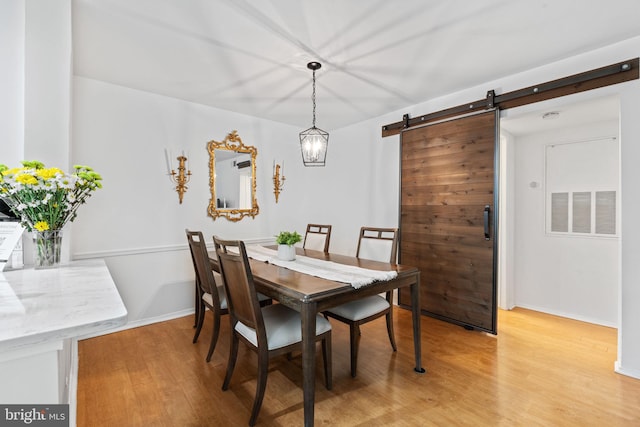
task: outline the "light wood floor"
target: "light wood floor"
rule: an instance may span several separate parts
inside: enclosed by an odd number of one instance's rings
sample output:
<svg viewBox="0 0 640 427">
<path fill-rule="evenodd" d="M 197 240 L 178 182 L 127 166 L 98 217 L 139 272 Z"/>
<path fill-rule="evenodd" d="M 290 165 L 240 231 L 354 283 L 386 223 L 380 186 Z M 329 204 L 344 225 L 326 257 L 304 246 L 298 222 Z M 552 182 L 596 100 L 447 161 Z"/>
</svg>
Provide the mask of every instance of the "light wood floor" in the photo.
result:
<svg viewBox="0 0 640 427">
<path fill-rule="evenodd" d="M 363 326 L 357 379 L 351 378 L 349 372 L 348 327 L 333 322 L 333 390 L 328 391 L 323 387 L 321 364 L 317 363 L 316 426 L 640 426 L 640 381 L 613 372 L 616 355 L 616 330 L 525 310 L 499 311 L 498 338 L 425 317 L 422 318 L 423 361 L 428 373 L 421 375 L 414 372 L 410 311 L 395 309 L 397 352 L 392 352 L 383 319 Z M 247 424 L 255 390 L 256 356 L 241 345 L 235 373 L 228 391 L 221 391 L 228 351 L 228 320 L 223 316 L 221 337 L 211 362 L 205 362 L 211 323 L 209 316 L 198 344 L 191 344 L 193 319 L 189 316 L 170 321 L 81 341 L 79 348 L 78 426 L 241 426 Z M 292 362 L 283 357 L 272 361 L 264 400 L 257 424 L 264 426 L 290 426 L 302 424 L 301 359 L 294 356 Z"/>
</svg>

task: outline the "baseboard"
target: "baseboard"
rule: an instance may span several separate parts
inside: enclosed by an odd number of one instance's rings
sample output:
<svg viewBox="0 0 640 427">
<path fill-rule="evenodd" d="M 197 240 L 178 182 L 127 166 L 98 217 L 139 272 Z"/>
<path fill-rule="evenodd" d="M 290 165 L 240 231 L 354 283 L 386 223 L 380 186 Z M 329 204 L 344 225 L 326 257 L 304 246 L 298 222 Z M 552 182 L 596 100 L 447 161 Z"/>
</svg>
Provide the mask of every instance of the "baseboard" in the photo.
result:
<svg viewBox="0 0 640 427">
<path fill-rule="evenodd" d="M 551 310 L 546 307 L 541 307 L 529 305 L 523 305 L 519 304 L 513 307 L 514 308 L 518 307 L 521 308 L 536 311 L 556 316 L 598 325 L 608 327 L 614 328 L 618 328 L 618 325 L 614 322 L 610 322 L 583 316 L 578 316 L 574 314 L 559 311 Z"/>
<path fill-rule="evenodd" d="M 87 339 L 99 336 L 105 335 L 152 324 L 166 321 L 195 314 L 193 308 L 183 310 L 165 314 L 159 316 L 131 321 L 120 327 L 98 332 L 93 334 L 83 336 L 79 339 L 81 340 Z"/>
<path fill-rule="evenodd" d="M 614 365 L 614 371 L 622 375 L 628 376 L 633 378 L 640 379 L 640 370 L 631 369 L 627 369 L 621 366 L 621 363 L 617 360 Z"/>
</svg>

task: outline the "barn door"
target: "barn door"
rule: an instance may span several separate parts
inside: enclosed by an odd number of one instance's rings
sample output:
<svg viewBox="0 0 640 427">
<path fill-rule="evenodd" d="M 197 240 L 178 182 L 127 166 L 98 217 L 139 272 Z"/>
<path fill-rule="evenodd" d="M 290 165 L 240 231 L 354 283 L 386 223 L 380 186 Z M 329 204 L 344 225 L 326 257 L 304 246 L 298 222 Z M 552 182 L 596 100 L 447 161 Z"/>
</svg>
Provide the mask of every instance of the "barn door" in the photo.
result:
<svg viewBox="0 0 640 427">
<path fill-rule="evenodd" d="M 496 333 L 497 209 L 498 109 L 479 114 L 403 131 L 401 137 L 400 263 L 416 266 L 421 270 L 421 301 L 423 313 L 470 328 Z M 402 291 L 399 296 L 399 305 L 410 305 L 410 292 Z"/>
</svg>

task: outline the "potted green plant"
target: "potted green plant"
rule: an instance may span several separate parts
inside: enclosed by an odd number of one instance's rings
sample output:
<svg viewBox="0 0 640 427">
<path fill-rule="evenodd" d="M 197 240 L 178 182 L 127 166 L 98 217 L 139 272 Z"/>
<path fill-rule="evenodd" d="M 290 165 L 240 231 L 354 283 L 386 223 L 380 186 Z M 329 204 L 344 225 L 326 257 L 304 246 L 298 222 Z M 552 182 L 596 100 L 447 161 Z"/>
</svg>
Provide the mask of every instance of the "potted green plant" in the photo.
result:
<svg viewBox="0 0 640 427">
<path fill-rule="evenodd" d="M 295 254 L 296 254 L 294 245 L 302 240 L 301 235 L 295 231 L 291 232 L 287 231 L 281 231 L 276 237 L 276 242 L 278 245 L 278 258 L 287 261 L 291 261 L 295 259 Z"/>
</svg>

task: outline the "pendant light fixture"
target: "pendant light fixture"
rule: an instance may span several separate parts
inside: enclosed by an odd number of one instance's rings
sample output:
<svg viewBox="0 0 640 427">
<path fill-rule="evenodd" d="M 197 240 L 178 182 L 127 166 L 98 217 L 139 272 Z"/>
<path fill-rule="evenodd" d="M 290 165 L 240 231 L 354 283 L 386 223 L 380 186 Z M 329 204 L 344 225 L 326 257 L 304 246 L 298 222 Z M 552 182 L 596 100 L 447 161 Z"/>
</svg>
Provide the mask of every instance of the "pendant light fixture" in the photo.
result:
<svg viewBox="0 0 640 427">
<path fill-rule="evenodd" d="M 313 118 L 312 127 L 299 133 L 301 150 L 304 166 L 325 166 L 326 155 L 329 135 L 328 133 L 316 127 L 316 91 L 315 72 L 322 67 L 319 62 L 309 62 L 306 67 L 313 71 L 313 89 L 312 93 L 313 113 Z"/>
</svg>

